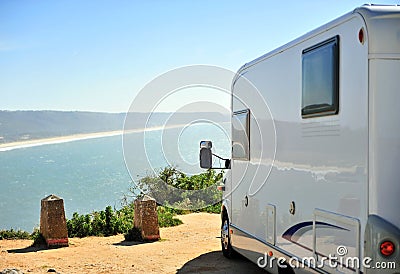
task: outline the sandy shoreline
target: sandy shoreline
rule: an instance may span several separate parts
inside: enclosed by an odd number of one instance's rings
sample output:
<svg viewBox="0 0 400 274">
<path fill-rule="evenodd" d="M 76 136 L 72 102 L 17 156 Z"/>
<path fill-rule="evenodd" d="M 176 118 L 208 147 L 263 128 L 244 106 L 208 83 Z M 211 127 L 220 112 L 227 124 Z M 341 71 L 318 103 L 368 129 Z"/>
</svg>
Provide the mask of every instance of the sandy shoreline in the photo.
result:
<svg viewBox="0 0 400 274">
<path fill-rule="evenodd" d="M 108 137 L 126 134 L 155 131 L 171 129 L 182 128 L 186 126 L 179 124 L 180 125 L 161 126 L 147 127 L 149 128 L 141 129 L 121 130 L 102 132 L 88 133 L 69 135 L 38 139 L 26 140 L 19 141 L 0 144 L 0 152 L 12 150 L 16 149 L 33 147 L 38 146 L 52 144 L 56 144 L 89 139 Z"/>
<path fill-rule="evenodd" d="M 14 149 L 25 148 L 44 145 L 52 144 L 56 144 L 68 142 L 75 141 L 90 139 L 115 136 L 120 135 L 124 132 L 121 129 L 116 131 L 100 132 L 94 133 L 90 133 L 78 134 L 62 136 L 48 138 L 28 140 L 0 144 L 0 152 L 5 151 L 13 150 Z"/>
</svg>

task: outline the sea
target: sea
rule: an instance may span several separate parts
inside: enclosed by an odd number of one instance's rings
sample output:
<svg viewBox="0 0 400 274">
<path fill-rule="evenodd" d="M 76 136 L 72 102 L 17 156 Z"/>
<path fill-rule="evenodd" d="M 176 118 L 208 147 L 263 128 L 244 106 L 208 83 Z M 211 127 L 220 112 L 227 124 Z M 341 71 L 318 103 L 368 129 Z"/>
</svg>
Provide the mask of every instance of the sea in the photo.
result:
<svg viewBox="0 0 400 274">
<path fill-rule="evenodd" d="M 204 140 L 213 140 L 214 153 L 226 158 L 230 158 L 230 137 L 227 128 L 215 127 L 205 124 L 195 124 L 185 128 L 157 129 L 147 131 L 143 141 L 143 134 L 136 133 L 138 146 L 145 143 L 146 149 L 146 157 L 151 159 L 151 169 L 139 154 L 138 159 L 128 170 L 124 160 L 123 135 L 110 136 L 54 143 L 35 144 L 29 147 L 15 147 L 9 150 L 0 151 L 0 229 L 19 229 L 31 232 L 40 225 L 40 214 L 41 200 L 51 194 L 61 197 L 64 201 L 66 217 L 71 218 L 73 213 L 85 214 L 95 211 L 104 210 L 106 206 L 110 205 L 116 209 L 120 208 L 124 197 L 130 197 L 134 194 L 128 190 L 142 177 L 156 173 L 166 166 L 171 165 L 186 173 L 193 174 L 204 172 L 199 166 L 199 141 Z M 176 142 L 176 151 L 166 148 L 170 142 Z M 175 140 L 164 137 L 172 135 Z"/>
</svg>

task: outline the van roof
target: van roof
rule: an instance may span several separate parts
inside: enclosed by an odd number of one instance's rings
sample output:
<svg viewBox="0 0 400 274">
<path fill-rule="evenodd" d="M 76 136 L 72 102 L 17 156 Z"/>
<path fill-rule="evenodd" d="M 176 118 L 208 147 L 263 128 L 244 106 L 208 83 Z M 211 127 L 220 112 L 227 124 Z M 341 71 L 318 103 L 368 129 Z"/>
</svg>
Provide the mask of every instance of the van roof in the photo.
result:
<svg viewBox="0 0 400 274">
<path fill-rule="evenodd" d="M 236 78 L 246 69 L 266 59 L 282 52 L 290 48 L 295 46 L 305 40 L 316 36 L 322 32 L 326 31 L 350 19 L 355 14 L 360 14 L 363 18 L 367 26 L 367 33 L 373 32 L 375 34 L 372 36 L 367 35 L 369 47 L 369 54 L 399 54 L 398 46 L 396 37 L 389 37 L 387 36 L 397 32 L 396 29 L 400 32 L 400 5 L 382 5 L 366 4 L 323 25 L 282 46 L 267 53 L 240 67 L 233 82 L 235 82 Z M 394 21 L 384 25 L 384 31 L 382 31 L 382 23 L 378 23 L 373 19 L 381 18 L 381 21 Z M 379 43 L 379 41 L 388 41 L 390 43 Z"/>
</svg>

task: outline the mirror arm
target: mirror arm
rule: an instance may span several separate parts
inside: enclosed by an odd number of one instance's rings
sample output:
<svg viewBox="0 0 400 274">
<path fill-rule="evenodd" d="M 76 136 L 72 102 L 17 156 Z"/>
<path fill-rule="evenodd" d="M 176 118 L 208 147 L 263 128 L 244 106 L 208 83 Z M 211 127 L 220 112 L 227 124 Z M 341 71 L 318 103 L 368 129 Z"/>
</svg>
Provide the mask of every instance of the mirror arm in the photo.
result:
<svg viewBox="0 0 400 274">
<path fill-rule="evenodd" d="M 212 169 L 230 169 L 231 161 L 230 159 L 223 158 L 218 155 L 217 155 L 213 153 L 212 154 L 212 155 L 220 159 L 225 161 L 225 167 L 221 168 L 216 167 L 212 167 Z"/>
<path fill-rule="evenodd" d="M 222 160 L 226 160 L 225 161 L 230 159 L 226 159 L 219 156 L 213 153 L 212 154 L 212 155 Z"/>
</svg>

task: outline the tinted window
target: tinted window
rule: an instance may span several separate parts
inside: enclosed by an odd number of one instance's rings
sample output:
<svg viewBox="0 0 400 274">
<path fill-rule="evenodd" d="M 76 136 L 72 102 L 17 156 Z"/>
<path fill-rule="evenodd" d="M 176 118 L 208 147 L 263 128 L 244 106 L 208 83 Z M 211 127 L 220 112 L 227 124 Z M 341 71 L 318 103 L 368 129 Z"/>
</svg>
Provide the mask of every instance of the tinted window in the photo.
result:
<svg viewBox="0 0 400 274">
<path fill-rule="evenodd" d="M 249 144 L 250 120 L 250 110 L 242 110 L 244 111 L 234 112 L 232 119 L 232 158 L 235 159 L 246 160 L 250 160 Z"/>
<path fill-rule="evenodd" d="M 308 117 L 338 114 L 339 80 L 339 37 L 337 36 L 307 49 L 303 51 L 302 60 L 302 117 Z"/>
</svg>

